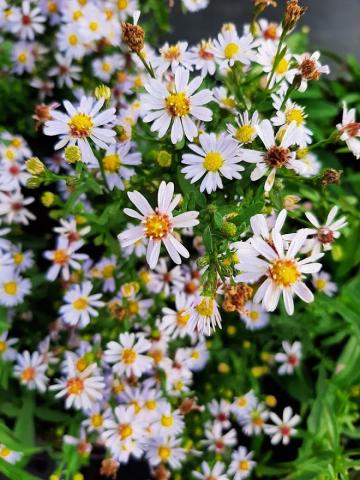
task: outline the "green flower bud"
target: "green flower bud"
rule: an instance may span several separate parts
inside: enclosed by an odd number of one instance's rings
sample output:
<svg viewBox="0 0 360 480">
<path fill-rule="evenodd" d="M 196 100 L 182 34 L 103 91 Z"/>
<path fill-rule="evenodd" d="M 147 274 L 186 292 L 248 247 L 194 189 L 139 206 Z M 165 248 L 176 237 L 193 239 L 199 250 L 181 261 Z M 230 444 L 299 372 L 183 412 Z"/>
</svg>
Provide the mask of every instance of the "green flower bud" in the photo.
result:
<svg viewBox="0 0 360 480">
<path fill-rule="evenodd" d="M 95 88 L 94 93 L 95 97 L 99 100 L 99 99 L 104 98 L 105 100 L 109 100 L 111 96 L 111 89 L 107 86 L 103 84 L 101 84 Z"/>
<path fill-rule="evenodd" d="M 33 175 L 38 175 L 42 174 L 45 170 L 45 166 L 38 157 L 33 157 L 29 159 L 25 162 L 27 172 L 28 172 Z"/>
<path fill-rule="evenodd" d="M 237 232 L 237 227 L 234 223 L 230 222 L 224 222 L 222 228 L 222 232 L 225 237 L 230 238 L 231 238 L 235 236 Z"/>
<path fill-rule="evenodd" d="M 164 150 L 161 150 L 161 151 L 157 153 L 156 160 L 158 163 L 162 168 L 169 168 L 172 162 L 172 157 L 170 153 Z"/>
<path fill-rule="evenodd" d="M 75 163 L 82 160 L 82 158 L 81 151 L 79 147 L 75 145 L 70 145 L 65 148 L 65 150 L 64 154 L 66 162 L 70 164 Z"/>
<path fill-rule="evenodd" d="M 41 184 L 42 183 L 42 179 L 40 177 L 36 176 L 31 176 L 26 182 L 26 184 L 27 188 L 32 189 L 38 188 Z"/>
</svg>

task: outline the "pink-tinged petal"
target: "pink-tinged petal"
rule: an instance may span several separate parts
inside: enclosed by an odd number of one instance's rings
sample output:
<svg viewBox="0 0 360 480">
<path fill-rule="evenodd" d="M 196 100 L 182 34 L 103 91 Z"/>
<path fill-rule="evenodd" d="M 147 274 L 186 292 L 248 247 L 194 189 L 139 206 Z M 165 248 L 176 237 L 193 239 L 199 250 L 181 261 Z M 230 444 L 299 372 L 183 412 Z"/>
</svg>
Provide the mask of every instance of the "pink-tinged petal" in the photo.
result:
<svg viewBox="0 0 360 480">
<path fill-rule="evenodd" d="M 258 214 L 251 217 L 250 222 L 253 233 L 258 236 L 262 236 L 263 238 L 268 239 L 269 237 L 269 231 L 267 223 L 265 218 L 263 214 Z"/>
<path fill-rule="evenodd" d="M 283 297 L 286 313 L 287 311 L 288 315 L 293 315 L 294 311 L 294 303 L 292 293 L 290 289 L 287 288 L 283 290 Z"/>
<path fill-rule="evenodd" d="M 193 211 L 189 211 L 191 212 L 186 212 L 176 216 L 173 220 L 173 226 L 176 228 L 185 228 L 194 226 L 199 224 L 199 222 L 197 219 L 199 212 Z"/>
<path fill-rule="evenodd" d="M 308 263 L 310 264 L 305 264 L 301 265 L 300 269 L 301 273 L 306 273 L 304 274 L 312 273 L 316 273 L 320 271 L 322 267 L 322 264 L 318 263 Z"/>
<path fill-rule="evenodd" d="M 188 115 L 187 117 L 183 117 L 182 122 L 183 127 L 185 135 L 189 141 L 192 141 L 194 137 L 196 137 L 198 132 L 197 128 L 195 124 Z"/>
<path fill-rule="evenodd" d="M 281 142 L 281 146 L 285 148 L 287 148 L 294 144 L 296 142 L 297 130 L 297 125 L 296 121 L 292 121 L 288 127 Z"/>
<path fill-rule="evenodd" d="M 174 262 L 174 263 L 179 264 L 181 263 L 181 258 L 178 252 L 171 242 L 169 237 L 168 237 L 164 239 L 163 242 L 169 254 L 169 255 Z"/>
<path fill-rule="evenodd" d="M 290 245 L 286 255 L 287 258 L 294 258 L 300 249 L 303 245 L 307 237 L 306 232 L 304 232 L 300 230 L 295 235 Z"/>
<path fill-rule="evenodd" d="M 336 216 L 338 212 L 338 207 L 336 206 L 334 206 L 330 211 L 327 217 L 326 221 L 326 225 L 330 225 L 332 223 Z"/>
<path fill-rule="evenodd" d="M 280 232 L 283 226 L 287 216 L 287 212 L 286 209 L 283 209 L 278 215 L 274 228 L 276 231 Z"/>
<path fill-rule="evenodd" d="M 190 255 L 188 251 L 174 236 L 170 235 L 168 237 L 173 245 L 182 257 L 189 258 Z"/>
<path fill-rule="evenodd" d="M 118 235 L 118 238 L 123 248 L 127 247 L 127 246 L 131 245 L 144 237 L 144 233 L 143 228 L 142 226 L 137 226 L 128 229 Z"/>
<path fill-rule="evenodd" d="M 293 286 L 294 291 L 299 298 L 304 301 L 304 302 L 309 303 L 313 302 L 314 298 L 313 294 L 309 288 L 302 282 L 296 282 Z"/>
</svg>

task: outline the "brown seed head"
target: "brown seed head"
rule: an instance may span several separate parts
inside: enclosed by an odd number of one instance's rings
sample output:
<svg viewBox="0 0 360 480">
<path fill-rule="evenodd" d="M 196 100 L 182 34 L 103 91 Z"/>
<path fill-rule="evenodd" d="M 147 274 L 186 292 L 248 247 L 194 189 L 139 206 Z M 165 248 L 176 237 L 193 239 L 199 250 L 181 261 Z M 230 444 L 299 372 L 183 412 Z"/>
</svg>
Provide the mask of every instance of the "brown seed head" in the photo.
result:
<svg viewBox="0 0 360 480">
<path fill-rule="evenodd" d="M 340 182 L 341 176 L 343 172 L 340 170 L 331 169 L 327 169 L 323 174 L 322 178 L 321 179 L 321 185 L 325 187 L 326 186 L 330 184 L 339 184 Z"/>
<path fill-rule="evenodd" d="M 240 283 L 236 285 L 231 285 L 225 286 L 224 301 L 222 307 L 225 311 L 230 312 L 236 311 L 241 312 L 243 311 L 245 303 L 251 298 L 253 290 L 248 284 L 244 283 Z"/>
<path fill-rule="evenodd" d="M 153 477 L 157 480 L 170 480 L 170 472 L 162 465 L 161 465 L 154 469 L 152 473 Z"/>
<path fill-rule="evenodd" d="M 122 22 L 122 37 L 123 41 L 127 44 L 131 51 L 136 53 L 140 53 L 144 47 L 144 40 L 145 34 L 143 28 L 138 25 L 136 25 L 126 22 Z"/>
<path fill-rule="evenodd" d="M 107 459 L 103 459 L 100 470 L 100 475 L 103 476 L 110 478 L 114 480 L 116 479 L 118 468 L 119 470 L 119 463 L 114 460 L 115 459 L 109 458 L 105 458 Z"/>
<path fill-rule="evenodd" d="M 299 69 L 301 73 L 302 78 L 303 78 L 307 80 L 318 80 L 320 77 L 320 72 L 317 65 L 317 62 L 309 57 L 306 57 L 299 66 Z"/>
<path fill-rule="evenodd" d="M 280 168 L 284 166 L 285 166 L 289 159 L 290 150 L 287 148 L 282 147 L 278 146 L 273 146 L 265 153 L 264 157 L 264 161 L 269 167 L 274 168 Z"/>
<path fill-rule="evenodd" d="M 181 414 L 186 415 L 194 411 L 202 412 L 204 409 L 204 407 L 198 405 L 197 402 L 197 398 L 195 397 L 193 398 L 185 398 L 182 402 L 179 407 Z"/>
<path fill-rule="evenodd" d="M 288 31 L 293 29 L 301 17 L 305 12 L 307 8 L 303 7 L 298 4 L 298 0 L 288 0 L 286 8 L 285 13 L 283 24 L 284 29 Z"/>
</svg>

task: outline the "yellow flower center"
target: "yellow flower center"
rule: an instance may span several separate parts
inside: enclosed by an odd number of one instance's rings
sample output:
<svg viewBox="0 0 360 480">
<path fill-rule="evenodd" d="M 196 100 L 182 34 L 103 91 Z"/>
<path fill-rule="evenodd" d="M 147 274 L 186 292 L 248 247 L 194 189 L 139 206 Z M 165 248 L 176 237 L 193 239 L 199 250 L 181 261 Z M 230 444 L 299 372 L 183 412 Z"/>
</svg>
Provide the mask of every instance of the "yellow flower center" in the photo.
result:
<svg viewBox="0 0 360 480">
<path fill-rule="evenodd" d="M 70 378 L 67 382 L 67 391 L 68 395 L 79 395 L 83 392 L 84 388 L 84 382 L 81 378 L 77 377 L 72 377 L 74 378 Z"/>
<path fill-rule="evenodd" d="M 199 351 L 194 350 L 191 354 L 191 358 L 195 360 L 198 360 L 200 358 L 200 354 Z"/>
<path fill-rule="evenodd" d="M 102 70 L 106 73 L 110 72 L 111 70 L 111 65 L 109 63 L 105 62 L 103 62 L 102 65 Z"/>
<path fill-rule="evenodd" d="M 154 240 L 162 240 L 167 236 L 171 229 L 171 225 L 169 217 L 166 213 L 155 212 L 146 217 L 144 221 L 144 232 L 147 237 Z"/>
<path fill-rule="evenodd" d="M 234 136 L 240 142 L 245 144 L 251 142 L 256 131 L 254 127 L 251 125 L 244 125 L 237 128 L 237 129 Z"/>
<path fill-rule="evenodd" d="M 296 154 L 297 158 L 302 159 L 302 160 L 306 158 L 308 156 L 309 152 L 310 151 L 306 148 L 301 148 L 296 151 Z"/>
<path fill-rule="evenodd" d="M 91 130 L 93 126 L 93 122 L 90 116 L 86 114 L 82 113 L 76 113 L 71 119 L 68 124 L 70 131 L 71 135 L 75 137 L 82 138 L 90 136 Z"/>
<path fill-rule="evenodd" d="M 133 432 L 133 430 L 130 424 L 120 424 L 118 428 L 118 432 L 120 436 L 123 440 L 131 436 Z"/>
<path fill-rule="evenodd" d="M 128 0 L 118 0 L 117 2 L 117 6 L 119 10 L 125 10 L 128 6 Z"/>
<path fill-rule="evenodd" d="M 135 301 L 129 301 L 128 304 L 128 312 L 132 315 L 137 315 L 139 312 L 140 306 L 139 308 L 139 303 Z"/>
<path fill-rule="evenodd" d="M 155 410 L 157 406 L 157 402 L 154 400 L 150 400 L 146 402 L 145 403 L 145 407 L 149 410 Z"/>
<path fill-rule="evenodd" d="M 17 59 L 19 63 L 25 63 L 27 60 L 27 56 L 26 52 L 22 52 L 18 54 Z"/>
<path fill-rule="evenodd" d="M 103 165 L 106 172 L 111 173 L 117 172 L 119 169 L 121 164 L 121 160 L 118 154 L 109 154 L 104 157 L 102 163 L 103 161 Z"/>
<path fill-rule="evenodd" d="M 171 453 L 171 449 L 168 447 L 161 445 L 158 449 L 158 454 L 162 462 L 163 461 L 167 461 L 170 457 Z"/>
<path fill-rule="evenodd" d="M 7 348 L 7 343 L 4 341 L 0 340 L 0 354 L 4 352 Z"/>
<path fill-rule="evenodd" d="M 225 47 L 224 51 L 224 55 L 226 59 L 231 59 L 239 52 L 240 48 L 238 44 L 231 42 Z"/>
<path fill-rule="evenodd" d="M 30 367 L 28 367 L 23 370 L 21 374 L 21 379 L 26 382 L 28 382 L 34 379 L 36 375 L 36 372 L 34 368 Z"/>
<path fill-rule="evenodd" d="M 169 114 L 174 117 L 181 117 L 185 116 L 189 113 L 190 109 L 190 101 L 184 92 L 179 92 L 177 93 L 173 93 L 166 97 L 165 102 L 165 107 Z"/>
<path fill-rule="evenodd" d="M 81 357 L 83 358 L 78 359 L 76 363 L 76 369 L 80 372 L 84 371 L 87 368 L 88 364 L 88 363 L 85 358 Z"/>
<path fill-rule="evenodd" d="M 70 34 L 68 37 L 68 41 L 71 46 L 74 46 L 78 44 L 78 39 L 77 35 L 74 34 Z M 74 14 L 75 16 L 75 11 Z"/>
<path fill-rule="evenodd" d="M 272 280 L 279 286 L 283 287 L 287 287 L 297 282 L 301 275 L 297 266 L 294 260 L 288 259 L 278 259 L 273 262 L 269 268 L 269 274 Z"/>
<path fill-rule="evenodd" d="M 174 421 L 172 416 L 171 415 L 167 416 L 168 415 L 162 415 L 161 420 L 161 425 L 165 427 L 170 427 L 172 426 Z"/>
<path fill-rule="evenodd" d="M 184 386 L 184 382 L 181 380 L 177 380 L 174 384 L 174 389 L 177 391 L 181 391 Z"/>
<path fill-rule="evenodd" d="M 155 362 L 156 363 L 160 363 L 160 362 L 163 358 L 163 352 L 160 350 L 154 350 L 148 354 L 152 357 Z"/>
<path fill-rule="evenodd" d="M 297 108 L 290 108 L 286 113 L 286 122 L 289 124 L 294 121 L 296 122 L 299 127 L 304 121 L 303 113 L 302 113 L 301 109 Z"/>
<path fill-rule="evenodd" d="M 9 456 L 11 452 L 11 450 L 10 449 L 6 447 L 2 447 L 1 449 L 0 447 L 0 456 L 1 458 L 5 458 Z"/>
<path fill-rule="evenodd" d="M 136 351 L 130 348 L 125 348 L 122 353 L 122 360 L 126 365 L 130 365 L 134 363 L 136 361 L 137 355 Z"/>
<path fill-rule="evenodd" d="M 236 102 L 233 98 L 229 97 L 227 97 L 222 100 L 222 101 L 225 106 L 232 109 L 236 107 Z"/>
<path fill-rule="evenodd" d="M 262 427 L 264 423 L 264 421 L 259 412 L 255 411 L 251 414 L 252 423 L 256 426 L 261 427 Z"/>
<path fill-rule="evenodd" d="M 102 271 L 102 274 L 105 279 L 108 279 L 112 277 L 114 272 L 115 266 L 111 264 L 109 264 L 104 267 Z"/>
<path fill-rule="evenodd" d="M 320 279 L 320 278 L 316 280 L 315 285 L 318 290 L 322 290 L 326 287 L 327 283 L 324 279 Z"/>
<path fill-rule="evenodd" d="M 190 314 L 185 314 L 186 310 L 184 309 L 182 309 L 178 311 L 176 315 L 176 321 L 177 325 L 181 327 L 185 327 L 187 324 L 190 317 Z"/>
<path fill-rule="evenodd" d="M 24 258 L 24 256 L 22 252 L 16 252 L 13 256 L 14 263 L 17 265 L 19 265 L 23 262 Z"/>
<path fill-rule="evenodd" d="M 242 397 L 244 396 L 238 398 L 237 403 L 240 407 L 245 407 L 248 403 L 247 399 L 245 399 L 247 398 L 246 397 Z"/>
<path fill-rule="evenodd" d="M 73 12 L 73 19 L 74 21 L 78 21 L 83 15 L 83 13 L 79 10 L 77 10 Z M 78 43 L 78 39 L 77 39 L 76 35 L 72 34 L 74 35 L 70 35 L 69 39 L 69 43 L 72 45 L 76 45 Z M 71 42 L 75 42 L 76 43 L 71 43 Z"/>
<path fill-rule="evenodd" d="M 103 424 L 103 419 L 102 415 L 98 413 L 99 414 L 96 414 L 92 415 L 90 422 L 91 422 L 92 427 L 97 428 L 101 427 Z"/>
<path fill-rule="evenodd" d="M 166 60 L 171 61 L 176 60 L 180 57 L 181 53 L 181 51 L 178 45 L 172 45 L 174 46 L 170 46 L 163 54 L 163 56 Z"/>
<path fill-rule="evenodd" d="M 8 281 L 3 284 L 3 288 L 6 294 L 9 295 L 15 295 L 17 292 L 17 283 L 13 281 Z"/>
<path fill-rule="evenodd" d="M 15 154 L 13 150 L 9 149 L 5 150 L 5 156 L 8 160 L 12 160 L 11 161 L 15 159 Z"/>
<path fill-rule="evenodd" d="M 214 301 L 213 299 L 208 297 L 204 297 L 199 304 L 195 306 L 195 310 L 197 311 L 199 315 L 206 317 L 210 317 L 213 314 L 214 310 Z"/>
<path fill-rule="evenodd" d="M 20 148 L 22 144 L 22 142 L 21 138 L 13 138 L 11 142 L 11 145 L 16 148 Z"/>
<path fill-rule="evenodd" d="M 260 316 L 259 312 L 254 310 L 252 311 L 250 311 L 248 315 L 251 320 L 255 322 L 259 320 Z"/>
<path fill-rule="evenodd" d="M 289 67 L 289 62 L 284 58 L 282 58 L 276 67 L 275 70 L 276 73 L 281 75 L 287 72 Z"/>
<path fill-rule="evenodd" d="M 67 263 L 69 259 L 69 255 L 68 254 L 65 250 L 61 249 L 57 249 L 53 254 L 53 261 L 56 265 L 57 264 L 63 265 Z"/>
<path fill-rule="evenodd" d="M 241 460 L 239 463 L 239 470 L 242 471 L 248 471 L 249 469 L 249 462 L 246 460 Z"/>
<path fill-rule="evenodd" d="M 119 394 L 123 392 L 124 390 L 124 385 L 120 382 L 117 379 L 112 386 L 112 390 L 115 394 Z"/>
<path fill-rule="evenodd" d="M 79 311 L 85 310 L 88 306 L 88 300 L 84 297 L 79 297 L 79 298 L 75 300 L 72 304 L 73 308 Z"/>
<path fill-rule="evenodd" d="M 224 159 L 222 155 L 218 152 L 208 152 L 205 157 L 203 162 L 203 166 L 207 171 L 214 172 L 218 171 L 222 166 L 224 162 Z"/>
<path fill-rule="evenodd" d="M 57 11 L 57 6 L 56 2 L 52 1 L 48 1 L 47 5 L 47 9 L 49 13 L 56 13 Z"/>
<path fill-rule="evenodd" d="M 95 21 L 91 21 L 89 24 L 89 28 L 92 32 L 96 32 L 97 31 L 99 27 L 99 23 Z"/>
</svg>

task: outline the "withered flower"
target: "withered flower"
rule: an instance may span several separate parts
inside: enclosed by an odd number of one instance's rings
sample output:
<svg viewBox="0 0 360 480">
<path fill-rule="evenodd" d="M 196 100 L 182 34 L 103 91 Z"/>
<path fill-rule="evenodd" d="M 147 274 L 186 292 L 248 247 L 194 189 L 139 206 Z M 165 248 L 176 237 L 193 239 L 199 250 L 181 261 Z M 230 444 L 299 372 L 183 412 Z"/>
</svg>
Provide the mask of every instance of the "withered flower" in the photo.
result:
<svg viewBox="0 0 360 480">
<path fill-rule="evenodd" d="M 251 298 L 253 290 L 248 284 L 244 283 L 240 283 L 236 285 L 229 285 L 225 286 L 224 301 L 221 307 L 227 312 L 233 312 L 235 311 L 242 312 L 244 308 L 245 303 Z"/>
<path fill-rule="evenodd" d="M 331 169 L 327 169 L 323 174 L 322 178 L 321 179 L 321 185 L 325 187 L 326 186 L 330 184 L 339 184 L 340 182 L 341 176 L 343 172 L 340 170 Z"/>
<path fill-rule="evenodd" d="M 111 458 L 107 458 L 102 460 L 102 462 L 100 470 L 100 475 L 115 480 L 116 478 L 119 467 L 119 463 L 113 459 Z"/>
<path fill-rule="evenodd" d="M 298 0 L 288 0 L 287 4 L 284 18 L 283 25 L 284 30 L 289 31 L 293 29 L 301 17 L 305 12 L 307 9 L 307 7 L 303 7 L 298 4 Z"/>
</svg>

